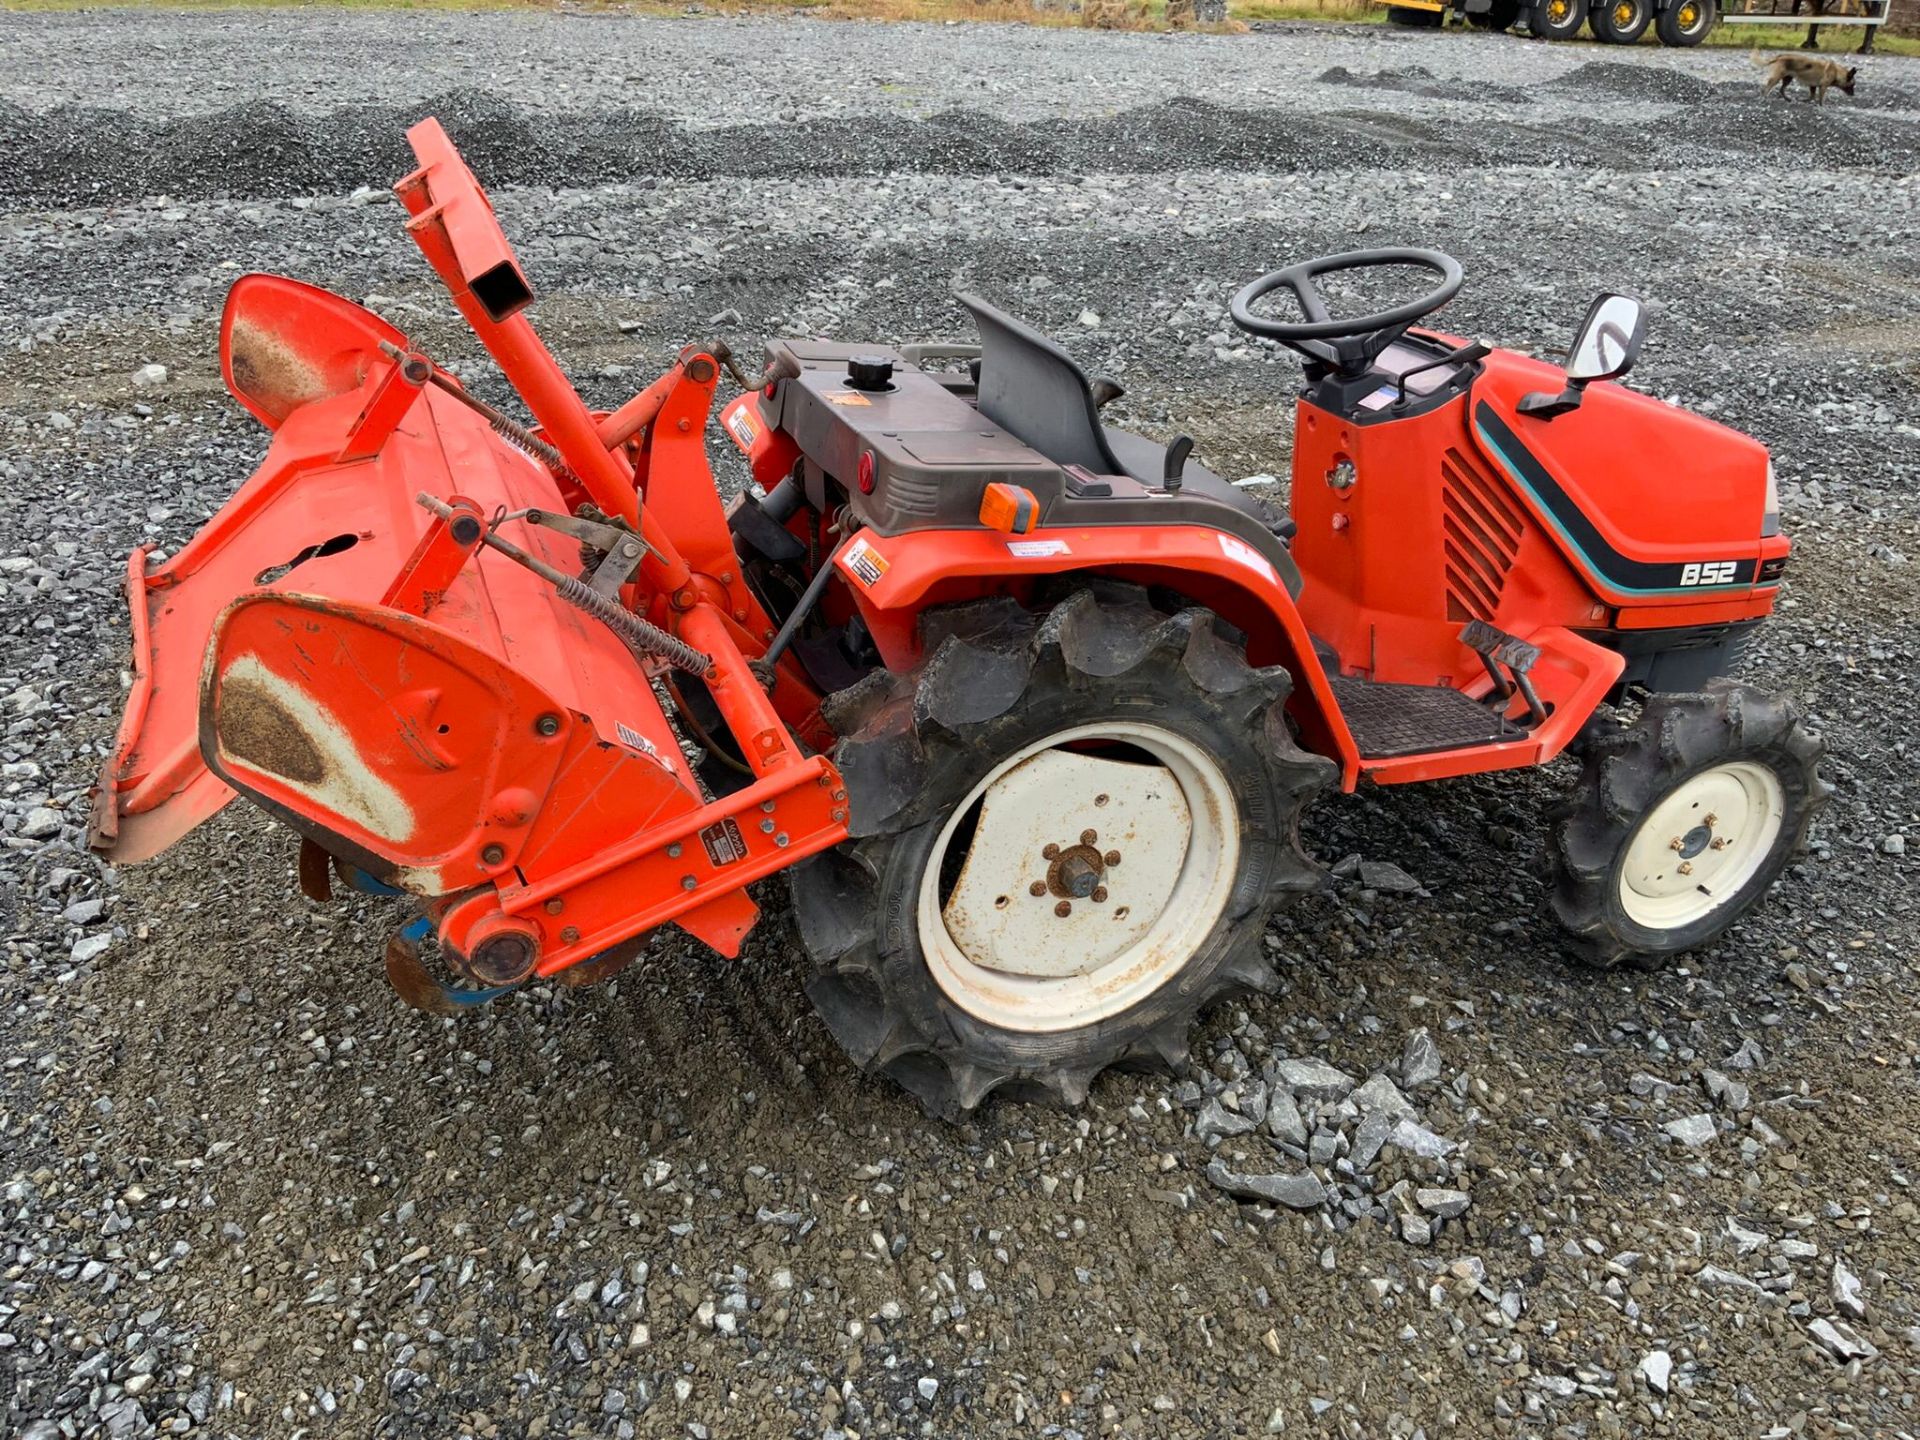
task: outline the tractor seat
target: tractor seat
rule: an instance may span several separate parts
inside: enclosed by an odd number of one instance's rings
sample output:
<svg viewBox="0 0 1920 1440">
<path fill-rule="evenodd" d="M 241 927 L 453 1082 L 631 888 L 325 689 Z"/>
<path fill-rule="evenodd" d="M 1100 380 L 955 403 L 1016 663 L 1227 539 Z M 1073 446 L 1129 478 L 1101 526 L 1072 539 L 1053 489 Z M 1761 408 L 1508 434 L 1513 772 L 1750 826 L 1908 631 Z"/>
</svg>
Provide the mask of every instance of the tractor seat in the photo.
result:
<svg viewBox="0 0 1920 1440">
<path fill-rule="evenodd" d="M 981 414 L 1057 464 L 1077 466 L 1097 475 L 1125 475 L 1154 490 L 1163 487 L 1166 446 L 1141 436 L 1102 425 L 1086 373 L 1051 339 L 972 294 L 958 297 L 973 315 L 982 341 L 977 405 Z M 1277 515 L 1259 499 L 1190 460 L 1182 472 L 1181 498 L 1194 497 L 1233 508 L 1256 523 L 1272 540 L 1262 548 L 1280 552 L 1274 560 L 1285 576 L 1294 572 L 1284 544 L 1294 531 L 1291 520 Z"/>
</svg>

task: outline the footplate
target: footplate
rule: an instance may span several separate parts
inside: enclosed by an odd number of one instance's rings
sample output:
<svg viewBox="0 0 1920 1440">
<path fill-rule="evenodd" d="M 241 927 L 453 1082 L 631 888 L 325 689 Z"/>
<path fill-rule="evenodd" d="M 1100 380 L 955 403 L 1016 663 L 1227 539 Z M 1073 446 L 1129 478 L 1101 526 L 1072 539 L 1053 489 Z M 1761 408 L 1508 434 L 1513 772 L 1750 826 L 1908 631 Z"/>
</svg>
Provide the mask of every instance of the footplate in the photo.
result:
<svg viewBox="0 0 1920 1440">
<path fill-rule="evenodd" d="M 1363 759 L 1381 759 L 1528 739 L 1529 732 L 1461 691 L 1448 687 L 1375 682 L 1361 677 L 1335 677 L 1330 681 L 1342 712 Z"/>
</svg>

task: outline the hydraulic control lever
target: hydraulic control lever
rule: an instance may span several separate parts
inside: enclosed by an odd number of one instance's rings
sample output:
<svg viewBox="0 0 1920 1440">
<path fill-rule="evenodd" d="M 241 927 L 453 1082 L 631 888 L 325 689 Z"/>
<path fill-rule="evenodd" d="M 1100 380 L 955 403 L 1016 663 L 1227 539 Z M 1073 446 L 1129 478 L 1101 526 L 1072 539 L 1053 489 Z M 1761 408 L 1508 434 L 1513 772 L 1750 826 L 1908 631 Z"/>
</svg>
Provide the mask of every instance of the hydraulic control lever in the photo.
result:
<svg viewBox="0 0 1920 1440">
<path fill-rule="evenodd" d="M 1185 465 L 1194 447 L 1194 440 L 1189 435 L 1181 434 L 1176 436 L 1166 449 L 1163 473 L 1163 490 L 1170 495 L 1177 494 L 1182 486 Z"/>
</svg>

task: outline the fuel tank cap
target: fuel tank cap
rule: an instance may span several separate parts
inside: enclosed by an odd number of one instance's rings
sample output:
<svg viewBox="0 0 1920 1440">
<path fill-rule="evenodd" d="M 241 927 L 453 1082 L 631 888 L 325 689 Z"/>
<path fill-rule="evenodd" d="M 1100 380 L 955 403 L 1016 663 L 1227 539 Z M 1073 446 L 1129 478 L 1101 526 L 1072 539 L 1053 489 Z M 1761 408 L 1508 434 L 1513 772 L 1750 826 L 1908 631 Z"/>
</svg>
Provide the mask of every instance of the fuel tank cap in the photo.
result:
<svg viewBox="0 0 1920 1440">
<path fill-rule="evenodd" d="M 860 355 L 849 358 L 847 365 L 848 385 L 855 390 L 865 392 L 878 392 L 890 390 L 893 365 L 888 357 L 877 355 Z"/>
</svg>

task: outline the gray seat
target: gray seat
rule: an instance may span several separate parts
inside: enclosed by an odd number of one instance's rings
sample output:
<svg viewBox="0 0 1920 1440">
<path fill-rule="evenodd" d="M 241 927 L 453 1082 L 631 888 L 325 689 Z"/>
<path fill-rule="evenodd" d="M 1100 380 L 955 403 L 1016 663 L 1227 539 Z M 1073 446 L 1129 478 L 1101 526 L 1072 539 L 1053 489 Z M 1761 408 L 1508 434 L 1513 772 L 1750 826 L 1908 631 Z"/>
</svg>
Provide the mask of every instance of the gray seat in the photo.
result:
<svg viewBox="0 0 1920 1440">
<path fill-rule="evenodd" d="M 1095 475 L 1124 475 L 1156 490 L 1163 485 L 1166 446 L 1130 432 L 1110 428 L 1101 424 L 1088 377 L 1052 339 L 974 295 L 959 296 L 976 321 L 982 342 L 978 395 L 980 413 L 1057 464 L 1077 466 Z M 1255 521 L 1282 551 L 1293 526 L 1254 496 L 1189 460 L 1182 471 L 1182 493 L 1228 506 Z"/>
</svg>

